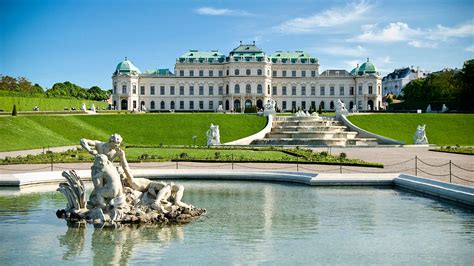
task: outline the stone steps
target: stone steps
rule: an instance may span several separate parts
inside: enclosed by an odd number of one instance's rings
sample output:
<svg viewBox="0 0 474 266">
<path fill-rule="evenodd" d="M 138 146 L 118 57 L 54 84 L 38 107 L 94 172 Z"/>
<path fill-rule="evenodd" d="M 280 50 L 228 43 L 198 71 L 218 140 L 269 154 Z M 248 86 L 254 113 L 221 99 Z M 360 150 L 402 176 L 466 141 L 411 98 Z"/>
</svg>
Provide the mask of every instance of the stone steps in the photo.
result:
<svg viewBox="0 0 474 266">
<path fill-rule="evenodd" d="M 286 138 L 272 139 L 266 138 L 261 140 L 255 141 L 251 144 L 258 145 L 285 146 L 297 145 L 306 146 L 376 146 L 377 143 L 376 139 L 362 138 L 356 138 L 352 139 L 340 138 L 325 139 L 321 138 L 304 138 L 306 139 L 298 138 L 299 139 L 291 138 Z"/>
<path fill-rule="evenodd" d="M 267 134 L 266 138 L 272 139 L 276 139 L 281 138 L 279 139 L 293 138 L 310 139 L 314 138 L 325 139 L 342 138 L 349 139 L 354 139 L 358 133 L 349 131 L 337 132 L 320 131 L 316 131 L 314 132 L 272 132 L 268 134 Z"/>
</svg>

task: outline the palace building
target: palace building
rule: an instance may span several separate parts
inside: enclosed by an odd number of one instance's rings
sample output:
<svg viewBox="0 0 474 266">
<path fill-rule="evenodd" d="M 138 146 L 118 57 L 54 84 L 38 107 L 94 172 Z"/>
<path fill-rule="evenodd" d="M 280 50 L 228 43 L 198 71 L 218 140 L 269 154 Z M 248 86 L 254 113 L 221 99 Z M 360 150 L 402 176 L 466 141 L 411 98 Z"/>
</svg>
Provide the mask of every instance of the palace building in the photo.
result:
<svg viewBox="0 0 474 266">
<path fill-rule="evenodd" d="M 278 110 L 287 111 L 302 109 L 307 110 L 312 106 L 317 109 L 321 104 L 322 110 L 334 110 L 337 99 L 341 99 L 349 109 L 368 110 L 377 110 L 381 108 L 381 78 L 375 67 L 369 60 L 349 72 L 343 69 L 319 71 L 319 60 L 304 51 L 276 51 L 269 56 L 254 44 L 241 44 L 226 56 L 217 50 L 206 51 L 190 50 L 176 59 L 174 73 L 167 69 L 146 70 L 142 73 L 128 58 L 118 64 L 112 77 L 113 87 L 112 101 L 115 109 L 128 110 L 166 111 L 170 110 L 181 111 L 215 111 L 220 104 L 225 111 L 243 112 L 245 108 L 254 108 L 261 109 L 268 99 L 276 100 Z"/>
</svg>

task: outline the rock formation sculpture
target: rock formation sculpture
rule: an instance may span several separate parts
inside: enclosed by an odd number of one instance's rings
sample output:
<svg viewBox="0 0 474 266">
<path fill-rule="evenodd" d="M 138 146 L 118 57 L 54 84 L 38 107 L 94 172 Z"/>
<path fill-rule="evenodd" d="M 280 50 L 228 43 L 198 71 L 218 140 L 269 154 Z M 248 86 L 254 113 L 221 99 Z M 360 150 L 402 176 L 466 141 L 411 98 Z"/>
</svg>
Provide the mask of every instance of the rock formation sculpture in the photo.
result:
<svg viewBox="0 0 474 266">
<path fill-rule="evenodd" d="M 146 178 L 137 178 L 132 175 L 124 152 L 120 147 L 122 140 L 121 136 L 113 133 L 107 142 L 103 142 L 95 140 L 81 139 L 81 146 L 95 157 L 91 172 L 91 179 L 94 187 L 87 200 L 84 183 L 74 170 L 68 172 L 64 171 L 62 175 L 66 178 L 66 182 L 60 184 L 58 190 L 64 194 L 68 202 L 66 209 L 57 211 L 57 216 L 73 222 L 80 221 L 86 221 L 90 223 L 110 224 L 117 223 L 158 223 L 163 224 L 188 222 L 205 213 L 205 209 L 197 208 L 181 201 L 184 191 L 184 186 L 171 183 L 167 183 L 150 180 Z M 115 158 L 119 158 L 119 165 L 115 166 L 113 162 Z"/>
</svg>

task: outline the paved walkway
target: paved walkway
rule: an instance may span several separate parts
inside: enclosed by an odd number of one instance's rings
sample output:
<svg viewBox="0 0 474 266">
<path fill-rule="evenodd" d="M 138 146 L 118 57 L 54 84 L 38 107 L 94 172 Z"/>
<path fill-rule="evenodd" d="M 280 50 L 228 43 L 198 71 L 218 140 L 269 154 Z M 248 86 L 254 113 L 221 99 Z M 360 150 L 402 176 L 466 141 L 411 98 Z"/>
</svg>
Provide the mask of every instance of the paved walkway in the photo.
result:
<svg viewBox="0 0 474 266">
<path fill-rule="evenodd" d="M 350 167 L 346 166 L 332 165 L 293 164 L 255 163 L 204 163 L 182 162 L 177 163 L 173 162 L 151 163 L 131 163 L 131 169 L 144 169 L 148 168 L 169 169 L 231 169 L 238 170 L 245 169 L 252 170 L 297 171 L 328 173 L 407 173 L 442 181 L 450 182 L 450 177 L 449 160 L 453 163 L 451 166 L 451 182 L 470 186 L 474 186 L 474 171 L 469 171 L 474 169 L 474 156 L 444 153 L 428 151 L 426 147 L 374 147 L 370 148 L 330 148 L 331 154 L 336 155 L 342 152 L 346 153 L 348 158 L 359 159 L 372 162 L 376 162 L 384 164 L 384 168 Z M 43 164 L 19 165 L 0 165 L 0 174 L 8 174 L 37 171 L 54 171 L 75 169 L 78 170 L 86 170 L 91 168 L 91 162 L 85 163 Z M 18 151 L 18 155 L 23 155 L 32 154 L 31 151 Z M 329 148 L 314 148 L 315 151 L 329 151 Z M 59 147 L 58 150 L 66 150 L 76 146 Z M 418 156 L 417 169 L 415 173 L 415 156 Z M 4 154 L 0 152 L 0 156 Z"/>
<path fill-rule="evenodd" d="M 15 151 L 4 152 L 0 152 L 0 159 L 4 159 L 6 157 L 15 157 L 19 156 L 36 155 L 41 154 L 47 151 L 57 152 L 61 152 L 66 151 L 70 149 L 79 148 L 80 146 L 75 145 L 77 146 L 67 146 L 55 147 L 40 149 L 23 150 Z"/>
</svg>

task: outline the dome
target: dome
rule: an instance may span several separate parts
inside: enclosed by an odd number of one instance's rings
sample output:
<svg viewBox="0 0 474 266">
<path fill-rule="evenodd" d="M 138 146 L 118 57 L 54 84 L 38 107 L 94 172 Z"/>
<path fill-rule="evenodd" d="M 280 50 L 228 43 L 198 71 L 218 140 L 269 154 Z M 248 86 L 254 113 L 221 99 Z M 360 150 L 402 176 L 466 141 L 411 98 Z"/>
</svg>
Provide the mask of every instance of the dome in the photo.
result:
<svg viewBox="0 0 474 266">
<path fill-rule="evenodd" d="M 352 69 L 350 72 L 350 74 L 354 76 L 358 74 L 357 73 L 359 70 L 359 64 L 357 64 L 356 68 Z"/>
<path fill-rule="evenodd" d="M 139 69 L 133 65 L 133 63 L 126 58 L 125 59 L 125 60 L 121 62 L 117 65 L 116 70 L 114 74 L 120 74 L 118 73 L 128 74 L 132 74 L 136 75 L 141 73 Z"/>
<path fill-rule="evenodd" d="M 367 62 L 364 63 L 358 68 L 357 73 L 358 75 L 371 74 L 375 74 L 377 73 L 376 68 L 369 60 L 369 58 L 367 58 Z"/>
</svg>

